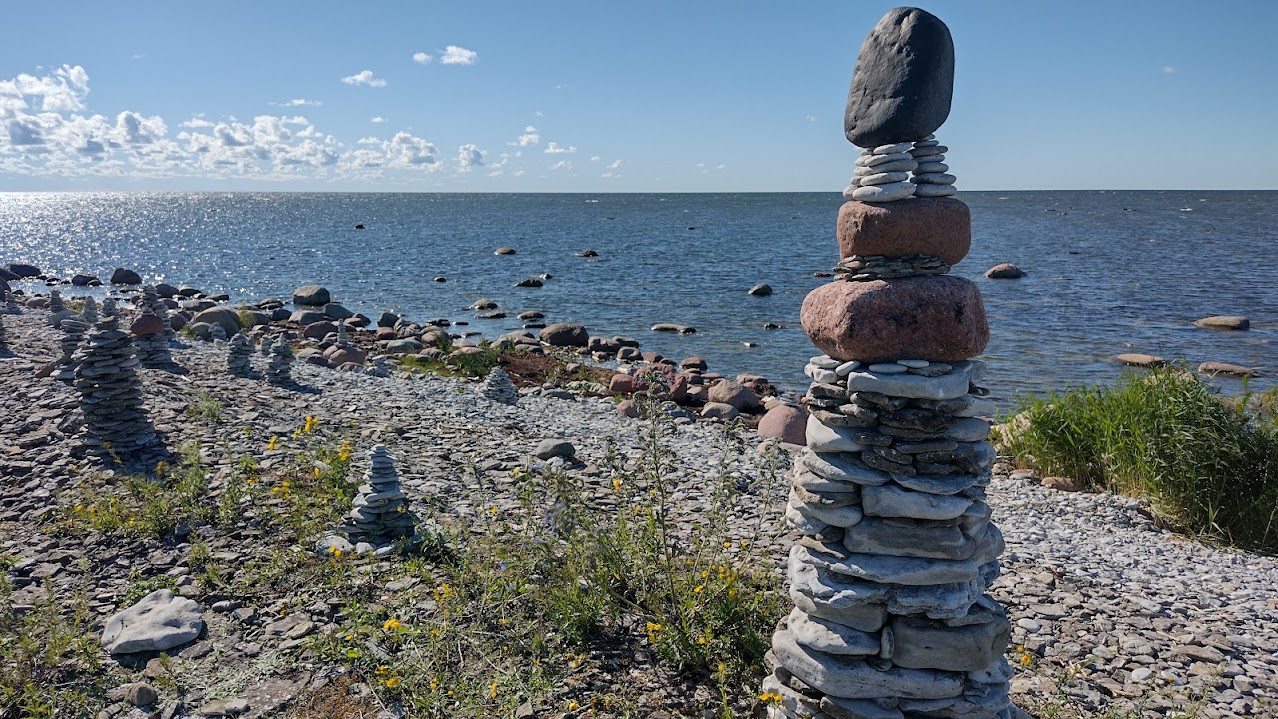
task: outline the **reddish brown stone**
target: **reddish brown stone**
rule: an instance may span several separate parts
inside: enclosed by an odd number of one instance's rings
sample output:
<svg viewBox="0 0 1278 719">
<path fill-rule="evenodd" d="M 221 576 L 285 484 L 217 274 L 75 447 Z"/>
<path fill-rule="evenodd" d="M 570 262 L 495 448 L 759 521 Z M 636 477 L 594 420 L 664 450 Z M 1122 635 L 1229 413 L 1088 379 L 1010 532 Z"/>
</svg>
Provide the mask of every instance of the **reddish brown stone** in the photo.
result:
<svg viewBox="0 0 1278 719">
<path fill-rule="evenodd" d="M 934 256 L 951 265 L 956 264 L 967 255 L 971 242 L 970 210 L 962 201 L 949 197 L 934 198 L 914 198 L 901 201 L 876 204 L 854 201 L 846 202 L 840 209 L 837 226 L 837 235 L 842 259 L 853 255 L 870 256 L 903 256 L 917 254 Z"/>
<path fill-rule="evenodd" d="M 152 314 L 143 314 L 133 321 L 130 327 L 130 331 L 135 335 L 143 336 L 161 333 L 164 329 L 163 321 L 159 316 Z"/>
<path fill-rule="evenodd" d="M 806 436 L 807 414 L 799 408 L 783 404 L 778 404 L 764 414 L 759 423 L 757 432 L 760 436 L 777 438 L 787 443 L 797 445 L 806 445 Z"/>
<path fill-rule="evenodd" d="M 906 358 L 945 362 L 959 361 L 981 354 L 989 339 L 989 331 L 979 291 L 971 281 L 953 276 L 934 276 L 860 282 L 835 281 L 817 288 L 806 297 L 801 310 L 802 323 L 810 339 L 822 351 L 833 358 L 874 363 Z"/>
</svg>

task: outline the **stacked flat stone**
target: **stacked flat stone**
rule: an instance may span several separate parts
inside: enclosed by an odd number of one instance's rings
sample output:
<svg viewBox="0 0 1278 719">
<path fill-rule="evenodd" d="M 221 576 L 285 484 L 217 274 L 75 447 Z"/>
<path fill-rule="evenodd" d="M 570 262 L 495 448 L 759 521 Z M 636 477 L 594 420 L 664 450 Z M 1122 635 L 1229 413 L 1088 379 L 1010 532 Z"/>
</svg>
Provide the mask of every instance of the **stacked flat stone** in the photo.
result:
<svg viewBox="0 0 1278 719">
<path fill-rule="evenodd" d="M 240 332 L 235 334 L 228 343 L 228 370 L 230 374 L 241 377 L 249 375 L 251 371 L 251 356 L 253 352 L 252 344 L 244 334 Z"/>
<path fill-rule="evenodd" d="M 176 332 L 172 327 L 169 317 L 169 311 L 168 307 L 158 293 L 156 286 L 143 286 L 140 306 L 148 309 L 161 319 L 163 327 L 163 337 L 170 342 L 176 338 Z"/>
<path fill-rule="evenodd" d="M 372 360 L 371 365 L 367 371 L 367 373 L 373 376 L 385 378 L 390 377 L 391 373 L 391 365 L 389 355 L 377 355 Z"/>
<path fill-rule="evenodd" d="M 916 168 L 918 163 L 910 153 L 912 143 L 904 142 L 881 145 L 865 150 L 857 160 L 855 173 L 844 193 L 846 199 L 867 202 L 888 202 L 906 199 L 915 194 L 916 187 L 911 181 L 910 172 Z"/>
<path fill-rule="evenodd" d="M 265 372 L 266 382 L 275 385 L 286 385 L 291 383 L 291 367 L 294 357 L 294 353 L 287 342 L 279 342 L 272 347 Z"/>
<path fill-rule="evenodd" d="M 338 531 L 348 536 L 352 542 L 365 542 L 377 546 L 413 536 L 418 520 L 409 509 L 407 497 L 400 487 L 400 476 L 394 465 L 397 460 L 392 456 L 384 445 L 377 444 L 368 452 L 369 468 L 363 475 L 363 480 L 353 501 L 353 508 Z"/>
<path fill-rule="evenodd" d="M 81 345 L 90 325 L 78 319 L 67 318 L 61 323 L 60 327 L 64 333 L 59 342 L 62 354 L 55 363 L 55 368 L 51 375 L 54 379 L 69 381 L 74 379 L 78 361 L 75 354 Z"/>
<path fill-rule="evenodd" d="M 9 350 L 7 343 L 7 331 L 4 324 L 3 319 L 0 319 L 0 354 L 7 354 Z"/>
<path fill-rule="evenodd" d="M 102 318 L 93 328 L 85 346 L 78 353 L 79 364 L 75 372 L 75 385 L 81 396 L 80 403 L 85 422 L 87 437 L 85 442 L 92 453 L 125 456 L 156 442 L 155 432 L 143 408 L 143 387 L 136 369 L 139 365 L 130 333 L 120 329 L 116 316 Z"/>
<path fill-rule="evenodd" d="M 339 321 L 337 324 L 337 328 L 336 332 L 337 336 L 336 342 L 336 346 L 340 348 L 345 349 L 352 347 L 349 338 L 345 323 Z"/>
<path fill-rule="evenodd" d="M 101 316 L 114 316 L 118 314 L 115 298 L 109 296 L 103 299 L 100 309 Z"/>
<path fill-rule="evenodd" d="M 914 197 L 946 197 L 956 194 L 957 190 L 954 186 L 957 177 L 948 173 L 949 166 L 944 163 L 947 147 L 938 142 L 933 135 L 929 135 L 923 140 L 914 142 L 909 152 L 918 164 L 909 180 L 916 185 Z"/>
<path fill-rule="evenodd" d="M 51 314 L 55 314 L 63 311 L 67 309 L 59 290 L 55 289 L 50 290 L 49 304 L 48 309 Z"/>
<path fill-rule="evenodd" d="M 84 302 L 84 306 L 81 315 L 84 322 L 90 326 L 94 325 L 98 322 L 99 318 L 97 310 L 97 302 L 91 297 L 85 297 Z"/>
<path fill-rule="evenodd" d="M 259 349 L 262 356 L 266 357 L 270 356 L 274 342 L 272 335 L 264 335 L 261 340 Z"/>
<path fill-rule="evenodd" d="M 483 381 L 481 392 L 484 397 L 493 402 L 508 405 L 517 405 L 519 395 L 517 389 L 504 369 L 500 367 L 494 367 Z"/>
<path fill-rule="evenodd" d="M 173 364 L 169 341 L 164 332 L 162 320 L 152 310 L 148 305 L 142 304 L 143 310 L 138 319 L 134 322 L 133 329 L 136 336 L 136 345 L 139 359 L 145 368 L 158 368 L 167 367 Z M 146 328 L 143 333 L 141 328 Z"/>
<path fill-rule="evenodd" d="M 883 200 L 885 183 L 855 186 L 839 215 L 840 271 L 836 280 L 811 292 L 800 314 L 807 335 L 821 351 L 804 369 L 813 381 L 803 401 L 810 408 L 805 449 L 796 459 L 785 519 L 800 537 L 790 551 L 787 573 L 793 611 L 779 623 L 768 659 L 772 671 L 762 689 L 781 699 L 769 705 L 769 716 L 819 719 L 1004 719 L 1013 716 L 1008 694 L 1012 670 L 1003 656 L 1011 632 L 1005 612 L 986 592 L 998 575 L 1003 536 L 991 520 L 985 493 L 996 452 L 987 440 L 992 406 L 980 384 L 986 365 L 974 359 L 990 339 L 979 291 L 970 281 L 944 274 L 970 249 L 970 215 L 965 203 L 932 190 Z M 889 11 L 863 45 L 849 96 L 845 128 L 852 143 L 872 149 L 858 161 L 859 167 L 915 164 L 906 185 L 952 189 L 952 183 L 933 176 L 948 170 L 920 160 L 945 152 L 930 136 L 948 117 L 953 74 L 953 48 L 947 27 L 935 17 L 913 7 Z M 905 158 L 869 162 L 896 153 Z"/>
<path fill-rule="evenodd" d="M 228 342 L 228 336 L 225 329 L 220 322 L 213 322 L 210 333 L 210 337 L 215 344 L 222 344 Z"/>
<path fill-rule="evenodd" d="M 12 291 L 6 289 L 4 292 L 5 296 L 4 301 L 4 314 L 22 314 L 22 311 L 16 300 L 16 298 Z"/>
</svg>

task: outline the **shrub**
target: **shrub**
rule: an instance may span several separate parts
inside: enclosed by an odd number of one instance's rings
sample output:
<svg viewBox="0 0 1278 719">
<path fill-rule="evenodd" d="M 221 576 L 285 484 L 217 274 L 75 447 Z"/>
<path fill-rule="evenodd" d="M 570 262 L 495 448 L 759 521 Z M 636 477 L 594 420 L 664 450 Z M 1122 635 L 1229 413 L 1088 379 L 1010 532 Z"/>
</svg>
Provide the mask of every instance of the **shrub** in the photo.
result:
<svg viewBox="0 0 1278 719">
<path fill-rule="evenodd" d="M 1278 553 L 1278 425 L 1263 413 L 1271 400 L 1267 395 L 1225 401 L 1215 390 L 1181 368 L 1167 368 L 1142 377 L 1128 372 L 1116 386 L 1072 390 L 1025 402 L 1016 418 L 1000 432 L 1002 446 L 1022 464 L 1050 474 L 1063 474 L 1125 495 L 1150 497 L 1157 511 L 1179 528 L 1258 551 Z"/>
</svg>

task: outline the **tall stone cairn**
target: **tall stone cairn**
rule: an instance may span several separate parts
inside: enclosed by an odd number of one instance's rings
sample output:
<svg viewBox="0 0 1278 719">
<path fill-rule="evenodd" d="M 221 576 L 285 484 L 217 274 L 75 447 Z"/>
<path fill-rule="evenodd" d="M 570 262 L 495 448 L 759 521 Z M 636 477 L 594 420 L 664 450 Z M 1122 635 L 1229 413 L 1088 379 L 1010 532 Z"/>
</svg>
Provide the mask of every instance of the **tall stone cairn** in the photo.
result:
<svg viewBox="0 0 1278 719">
<path fill-rule="evenodd" d="M 87 434 L 86 443 L 94 454 L 125 456 L 156 442 L 156 435 L 143 406 L 143 388 L 137 369 L 139 365 L 130 333 L 120 329 L 116 316 L 105 316 L 96 324 L 77 357 L 79 364 L 75 371 L 75 385 L 81 396 L 80 404 L 84 417 Z"/>
<path fill-rule="evenodd" d="M 260 354 L 265 357 L 269 357 L 271 353 L 274 344 L 274 340 L 272 336 L 266 333 L 261 339 L 259 347 Z"/>
<path fill-rule="evenodd" d="M 350 348 L 352 345 L 349 339 L 346 325 L 344 321 L 337 322 L 336 336 L 336 346 L 343 349 Z"/>
<path fill-rule="evenodd" d="M 84 302 L 84 306 L 81 315 L 83 322 L 90 326 L 95 325 L 99 319 L 97 308 L 97 304 L 93 297 L 85 297 Z"/>
<path fill-rule="evenodd" d="M 141 312 L 132 323 L 130 331 L 134 334 L 138 356 L 144 367 L 151 368 L 164 368 L 173 364 L 169 342 L 164 333 L 164 323 L 146 303 L 139 303 Z"/>
<path fill-rule="evenodd" d="M 61 295 L 60 291 L 56 289 L 52 289 L 50 292 L 48 309 L 51 315 L 66 310 L 65 304 Z"/>
<path fill-rule="evenodd" d="M 483 396 L 493 402 L 508 405 L 517 405 L 519 395 L 518 390 L 505 370 L 500 367 L 494 367 L 484 379 L 481 389 Z"/>
<path fill-rule="evenodd" d="M 78 319 L 68 318 L 63 321 L 60 326 L 63 333 L 59 343 L 62 354 L 55 363 L 55 367 L 51 376 L 55 379 L 69 381 L 75 379 L 75 371 L 79 361 L 75 355 L 82 343 L 90 325 Z"/>
<path fill-rule="evenodd" d="M 289 344 L 281 340 L 272 347 L 265 372 L 266 382 L 275 385 L 286 385 L 291 383 L 291 366 L 294 359 L 294 354 Z"/>
<path fill-rule="evenodd" d="M 228 370 L 231 375 L 242 377 L 249 375 L 251 371 L 251 358 L 253 351 L 252 342 L 241 332 L 235 334 L 228 343 Z"/>
<path fill-rule="evenodd" d="M 12 291 L 6 289 L 3 290 L 4 298 L 4 303 L 3 314 L 10 314 L 15 315 L 22 314 L 22 309 L 18 304 L 15 296 Z"/>
<path fill-rule="evenodd" d="M 140 307 L 148 309 L 161 320 L 163 328 L 163 336 L 168 342 L 176 339 L 176 332 L 172 327 L 169 317 L 169 309 L 160 296 L 154 284 L 142 287 L 142 297 L 139 303 Z"/>
<path fill-rule="evenodd" d="M 377 444 L 368 452 L 369 468 L 363 475 L 363 482 L 358 488 L 353 507 L 340 531 L 353 542 L 363 541 L 373 545 L 384 545 L 396 540 L 410 537 L 414 534 L 418 520 L 408 508 L 407 495 L 401 490 L 399 474 L 394 465 L 397 460 L 392 456 L 384 445 Z"/>
<path fill-rule="evenodd" d="M 954 180 L 932 135 L 948 116 L 952 91 L 953 47 L 948 28 L 937 18 L 916 8 L 897 8 L 886 14 L 862 46 L 849 95 L 845 127 L 848 139 L 864 149 L 836 225 L 841 258 L 837 279 L 809 293 L 800 314 L 807 336 L 822 351 L 804 369 L 813 382 L 804 400 L 810 409 L 806 448 L 796 459 L 785 520 L 800 534 L 788 557 L 788 590 L 795 607 L 774 633 L 764 687 L 771 716 L 852 719 L 1005 719 L 1014 715 L 1007 696 L 1012 671 L 1003 656 L 1011 633 L 1005 612 L 986 592 L 998 575 L 1003 542 L 984 495 L 996 451 L 987 441 L 992 404 L 978 385 L 986 366 L 972 358 L 985 349 L 989 335 L 980 294 L 972 282 L 945 274 L 966 255 L 971 241 L 968 206 L 952 197 Z"/>
</svg>

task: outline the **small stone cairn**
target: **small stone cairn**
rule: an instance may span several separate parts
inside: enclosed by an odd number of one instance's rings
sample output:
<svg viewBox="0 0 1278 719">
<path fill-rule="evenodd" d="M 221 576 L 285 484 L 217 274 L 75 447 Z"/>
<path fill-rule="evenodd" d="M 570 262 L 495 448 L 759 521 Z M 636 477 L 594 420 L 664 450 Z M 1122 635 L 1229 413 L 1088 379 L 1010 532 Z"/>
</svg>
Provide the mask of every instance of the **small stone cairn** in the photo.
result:
<svg viewBox="0 0 1278 719">
<path fill-rule="evenodd" d="M 177 333 L 172 327 L 169 317 L 169 309 L 160 296 L 155 286 L 149 285 L 142 288 L 142 297 L 139 305 L 149 310 L 161 319 L 163 330 L 163 337 L 168 341 L 174 340 Z"/>
<path fill-rule="evenodd" d="M 55 363 L 55 368 L 51 375 L 56 380 L 70 381 L 74 379 L 79 360 L 75 356 L 82 343 L 90 325 L 78 319 L 69 318 L 62 321 L 60 326 L 64 334 L 59 341 L 62 354 Z"/>
<path fill-rule="evenodd" d="M 249 339 L 241 332 L 234 335 L 228 343 L 228 370 L 230 374 L 241 377 L 248 376 L 251 371 L 251 357 L 253 353 L 253 348 Z"/>
<path fill-rule="evenodd" d="M 260 354 L 265 357 L 269 357 L 271 353 L 274 342 L 273 336 L 267 334 L 262 337 L 259 348 Z"/>
<path fill-rule="evenodd" d="M 227 332 L 220 322 L 213 322 L 211 328 L 210 337 L 214 344 L 219 345 L 226 343 L 228 340 Z"/>
<path fill-rule="evenodd" d="M 800 316 L 808 337 L 824 354 L 812 358 L 805 371 L 813 381 L 803 401 L 810 409 L 806 448 L 796 459 L 785 520 L 801 535 L 790 551 L 787 573 L 793 611 L 779 623 L 768 658 L 772 674 L 763 681 L 771 719 L 832 717 L 840 719 L 1007 719 L 1015 715 L 1007 696 L 1012 672 L 1003 655 L 1011 633 L 1005 612 L 986 592 L 997 576 L 1004 543 L 984 494 L 996 452 L 987 440 L 993 406 L 979 385 L 986 365 L 971 359 L 985 349 L 989 335 L 979 291 L 969 280 L 944 275 L 970 248 L 970 214 L 965 204 L 952 197 L 954 180 L 932 135 L 948 116 L 953 84 L 953 46 L 948 29 L 939 19 L 917 8 L 896 8 L 886 15 L 862 46 L 849 96 L 845 127 L 848 140 L 865 149 L 839 215 L 840 277 L 808 294 Z"/>
<path fill-rule="evenodd" d="M 387 378 L 391 376 L 391 361 L 389 355 L 375 355 L 366 373 L 376 377 Z"/>
<path fill-rule="evenodd" d="M 163 321 L 146 302 L 138 302 L 141 312 L 131 325 L 131 331 L 135 336 L 138 356 L 144 367 L 151 368 L 162 368 L 171 366 L 173 362 L 169 342 L 165 334 Z"/>
<path fill-rule="evenodd" d="M 156 435 L 143 407 L 143 387 L 136 369 L 139 365 L 130 333 L 120 329 L 116 316 L 105 316 L 95 325 L 86 345 L 78 354 L 79 364 L 75 371 L 75 385 L 81 396 L 80 402 L 88 436 L 85 440 L 91 452 L 100 455 L 113 453 L 118 456 L 125 456 L 156 442 Z"/>
<path fill-rule="evenodd" d="M 481 394 L 490 401 L 500 404 L 513 405 L 517 404 L 519 396 L 518 390 L 511 380 L 508 374 L 503 368 L 498 366 L 493 368 L 483 381 L 481 388 Z"/>
<path fill-rule="evenodd" d="M 345 322 L 341 321 L 337 322 L 336 339 L 335 345 L 343 350 L 352 347 L 347 330 Z"/>
<path fill-rule="evenodd" d="M 2 313 L 14 315 L 22 314 L 22 311 L 16 300 L 16 298 L 12 291 L 8 290 L 4 290 L 4 309 Z"/>
<path fill-rule="evenodd" d="M 52 289 L 50 292 L 48 309 L 51 315 L 67 310 L 60 291 L 56 289 Z"/>
<path fill-rule="evenodd" d="M 81 314 L 82 320 L 86 325 L 93 326 L 98 322 L 99 318 L 97 308 L 97 304 L 93 297 L 84 297 L 84 306 Z"/>
<path fill-rule="evenodd" d="M 4 324 L 3 319 L 0 319 L 0 355 L 7 354 L 9 350 L 7 343 L 7 331 Z"/>
<path fill-rule="evenodd" d="M 102 302 L 100 309 L 102 316 L 114 316 L 118 314 L 118 311 L 116 301 L 113 297 L 107 296 Z"/>
<path fill-rule="evenodd" d="M 338 528 L 339 532 L 346 535 L 352 542 L 365 542 L 376 547 L 386 545 L 396 540 L 409 538 L 415 534 L 418 520 L 409 509 L 406 494 L 401 490 L 399 474 L 394 465 L 397 460 L 392 456 L 384 445 L 377 444 L 368 452 L 370 468 L 365 472 L 345 524 Z"/>
<path fill-rule="evenodd" d="M 283 386 L 291 383 L 291 368 L 294 358 L 294 353 L 287 342 L 281 341 L 272 347 L 265 373 L 266 381 L 273 385 Z"/>
</svg>

